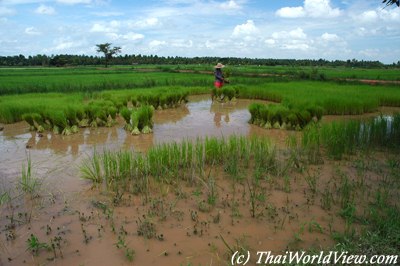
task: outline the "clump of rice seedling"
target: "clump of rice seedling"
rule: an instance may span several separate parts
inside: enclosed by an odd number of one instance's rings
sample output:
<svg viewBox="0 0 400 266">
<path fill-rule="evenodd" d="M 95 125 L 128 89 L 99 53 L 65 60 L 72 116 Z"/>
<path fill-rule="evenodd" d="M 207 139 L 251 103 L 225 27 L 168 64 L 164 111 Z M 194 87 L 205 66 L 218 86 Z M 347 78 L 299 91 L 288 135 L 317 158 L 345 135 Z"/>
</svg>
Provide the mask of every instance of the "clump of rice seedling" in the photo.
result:
<svg viewBox="0 0 400 266">
<path fill-rule="evenodd" d="M 263 107 L 263 105 L 259 103 L 251 103 L 248 108 L 251 115 L 250 123 L 255 124 L 257 124 L 256 121 L 260 121 L 260 117 L 261 115 L 260 111 Z"/>
<path fill-rule="evenodd" d="M 49 118 L 49 120 L 53 127 L 53 132 L 56 134 L 60 134 L 68 125 L 67 119 L 65 113 L 62 111 L 56 110 L 51 112 L 50 111 L 47 115 Z"/>
<path fill-rule="evenodd" d="M 32 113 L 32 118 L 34 121 L 36 130 L 40 133 L 44 132 L 46 124 L 45 123 L 43 118 L 40 114 L 36 113 Z"/>
<path fill-rule="evenodd" d="M 29 193 L 32 197 L 36 197 L 37 195 L 37 189 L 39 188 L 40 184 L 39 180 L 33 177 L 32 172 L 32 162 L 30 156 L 28 156 L 27 161 L 27 165 L 23 164 L 22 167 L 22 171 L 20 183 L 21 188 L 23 192 Z"/>
<path fill-rule="evenodd" d="M 72 106 L 68 106 L 65 111 L 65 115 L 67 119 L 69 126 L 72 126 L 78 124 L 77 110 Z"/>
<path fill-rule="evenodd" d="M 320 148 L 321 144 L 321 135 L 318 124 L 310 124 L 304 129 L 302 137 L 302 145 L 309 162 L 309 163 L 316 164 L 322 163 L 322 156 Z"/>
<path fill-rule="evenodd" d="M 153 122 L 152 123 L 152 118 L 154 110 L 155 109 L 149 106 L 144 106 L 140 108 L 139 108 L 137 112 L 138 122 L 138 127 L 141 132 L 145 134 L 150 133 L 152 132 Z"/>
<path fill-rule="evenodd" d="M 146 239 L 150 239 L 156 236 L 156 229 L 155 225 L 149 218 L 144 215 L 143 216 L 143 220 L 139 217 L 137 221 L 136 222 L 138 227 L 137 232 L 139 236 L 142 236 L 146 238 Z"/>
<path fill-rule="evenodd" d="M 222 90 L 222 95 L 223 93 L 224 97 L 228 97 L 226 98 L 230 101 L 236 97 L 236 92 L 234 88 L 224 87 Z"/>
<path fill-rule="evenodd" d="M 26 113 L 22 115 L 22 119 L 28 123 L 30 127 L 30 131 L 34 131 L 35 130 L 35 126 L 33 118 L 31 113 Z"/>
<path fill-rule="evenodd" d="M 40 249 L 44 249 L 49 250 L 50 248 L 50 246 L 46 243 L 39 242 L 38 238 L 33 234 L 31 234 L 30 238 L 26 240 L 27 244 L 27 250 L 30 250 L 34 256 L 37 256 L 39 252 Z"/>
<path fill-rule="evenodd" d="M 131 111 L 126 107 L 125 107 L 120 110 L 120 114 L 123 118 L 125 120 L 126 124 L 130 124 Z"/>
<path fill-rule="evenodd" d="M 84 160 L 82 165 L 80 168 L 80 170 L 82 174 L 82 178 L 92 181 L 95 184 L 100 184 L 103 180 L 103 179 L 101 171 L 100 160 L 99 156 L 95 151 L 92 157 L 92 158 Z"/>
<path fill-rule="evenodd" d="M 120 113 L 123 117 L 126 123 L 124 127 L 126 130 L 130 131 L 132 135 L 137 135 L 141 133 L 147 134 L 152 132 L 153 123 L 152 120 L 154 109 L 152 106 L 145 105 L 136 109 L 130 110 L 127 108 L 123 108 Z"/>
<path fill-rule="evenodd" d="M 139 121 L 138 112 L 136 111 L 132 111 L 130 117 L 130 123 L 128 127 L 127 127 L 131 132 L 132 135 L 138 135 L 140 134 L 139 125 Z"/>
</svg>

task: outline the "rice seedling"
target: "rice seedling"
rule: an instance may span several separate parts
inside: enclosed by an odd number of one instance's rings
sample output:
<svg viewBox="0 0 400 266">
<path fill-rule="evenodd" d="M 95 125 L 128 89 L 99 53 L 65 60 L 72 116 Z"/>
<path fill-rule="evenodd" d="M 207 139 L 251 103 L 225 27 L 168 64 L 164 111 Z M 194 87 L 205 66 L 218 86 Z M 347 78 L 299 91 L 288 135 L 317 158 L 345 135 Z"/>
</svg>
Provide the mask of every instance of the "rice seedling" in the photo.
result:
<svg viewBox="0 0 400 266">
<path fill-rule="evenodd" d="M 251 215 L 254 219 L 255 218 L 256 206 L 256 194 L 255 187 L 253 186 L 251 186 L 247 178 L 246 180 L 249 192 L 250 200 L 250 209 Z"/>
<path fill-rule="evenodd" d="M 11 200 L 10 196 L 8 192 L 2 192 L 0 195 L 0 206 L 3 206 L 1 205 L 5 204 Z"/>
<path fill-rule="evenodd" d="M 34 121 L 32 115 L 33 114 L 27 113 L 22 115 L 22 119 L 28 123 L 30 127 L 30 131 L 36 130 L 35 129 Z"/>
<path fill-rule="evenodd" d="M 139 236 L 142 236 L 146 238 L 147 239 L 151 239 L 155 237 L 156 235 L 156 229 L 155 225 L 150 219 L 150 218 L 144 215 L 142 217 L 138 217 L 138 219 L 136 222 L 138 229 L 137 227 L 137 232 Z"/>
<path fill-rule="evenodd" d="M 103 181 L 103 177 L 101 171 L 101 164 L 100 159 L 98 154 L 94 150 L 93 156 L 90 158 L 85 159 L 80 167 L 81 177 L 87 180 L 91 181 L 95 184 L 101 184 Z"/>
<path fill-rule="evenodd" d="M 314 123 L 313 123 L 309 125 L 303 130 L 302 139 L 302 146 L 303 150 L 307 157 L 309 163 L 314 164 L 318 164 L 323 163 L 322 155 L 321 150 L 321 138 L 319 130 L 319 125 Z"/>
<path fill-rule="evenodd" d="M 29 193 L 32 197 L 36 197 L 37 195 L 38 189 L 40 185 L 40 181 L 32 176 L 32 162 L 29 154 L 27 160 L 27 164 L 26 166 L 23 162 L 22 166 L 22 170 L 21 177 L 19 184 L 23 192 Z"/>
<path fill-rule="evenodd" d="M 310 174 L 310 173 L 308 170 L 307 173 L 304 177 L 305 180 L 310 190 L 314 196 L 316 195 L 317 191 L 317 183 L 319 178 L 319 174 L 318 172 L 314 174 Z"/>
<path fill-rule="evenodd" d="M 33 234 L 31 234 L 30 238 L 27 239 L 27 250 L 30 250 L 34 256 L 36 256 L 38 255 L 40 250 L 43 249 L 49 250 L 50 248 L 48 244 L 43 242 L 43 243 L 38 240 L 37 236 L 36 236 Z"/>
<path fill-rule="evenodd" d="M 290 193 L 291 191 L 291 179 L 289 175 L 284 175 L 283 182 L 283 191 L 287 193 Z"/>
<path fill-rule="evenodd" d="M 340 205 L 342 209 L 342 210 L 346 215 L 349 214 L 353 214 L 354 212 L 354 197 L 355 199 L 354 185 L 353 183 L 346 174 L 339 171 L 338 170 L 338 174 L 340 175 L 340 182 L 338 190 Z"/>
</svg>

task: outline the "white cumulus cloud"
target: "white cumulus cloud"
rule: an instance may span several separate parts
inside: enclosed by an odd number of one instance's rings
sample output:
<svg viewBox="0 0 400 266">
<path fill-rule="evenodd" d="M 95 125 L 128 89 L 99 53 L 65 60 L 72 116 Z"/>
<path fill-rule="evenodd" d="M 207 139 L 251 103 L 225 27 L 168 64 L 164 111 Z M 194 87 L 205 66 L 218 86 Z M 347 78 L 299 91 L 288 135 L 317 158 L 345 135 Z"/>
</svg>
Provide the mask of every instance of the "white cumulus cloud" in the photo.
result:
<svg viewBox="0 0 400 266">
<path fill-rule="evenodd" d="M 307 37 L 302 28 L 297 28 L 288 32 L 286 31 L 275 32 L 272 34 L 272 38 L 275 39 L 306 39 Z"/>
<path fill-rule="evenodd" d="M 152 40 L 149 44 L 149 46 L 152 50 L 153 49 L 157 48 L 161 46 L 167 45 L 167 42 L 165 41 L 156 40 Z"/>
<path fill-rule="evenodd" d="M 25 29 L 25 33 L 29 35 L 39 35 L 42 33 L 40 32 L 34 27 L 29 27 Z"/>
<path fill-rule="evenodd" d="M 114 20 L 107 23 L 102 22 L 94 23 L 91 28 L 90 31 L 91 32 L 99 32 L 108 33 L 117 32 L 119 29 L 121 25 L 121 22 Z"/>
<path fill-rule="evenodd" d="M 253 20 L 247 20 L 247 22 L 243 24 L 238 25 L 234 28 L 233 33 L 232 35 L 235 37 L 240 37 L 253 35 L 258 33 L 259 31 L 259 30 L 255 25 Z"/>
<path fill-rule="evenodd" d="M 333 42 L 341 40 L 337 34 L 335 34 L 325 33 L 321 35 L 321 39 L 324 41 L 331 42 Z"/>
<path fill-rule="evenodd" d="M 124 39 L 130 41 L 137 41 L 143 39 L 144 39 L 145 36 L 142 34 L 131 32 L 129 32 L 121 36 L 123 40 Z"/>
<path fill-rule="evenodd" d="M 136 21 L 129 21 L 127 22 L 127 26 L 133 28 L 141 28 L 141 29 L 153 27 L 161 25 L 161 23 L 159 19 L 155 17 L 150 17 L 145 19 Z"/>
<path fill-rule="evenodd" d="M 0 16 L 10 16 L 15 14 L 15 10 L 2 6 L 0 6 Z"/>
<path fill-rule="evenodd" d="M 284 7 L 280 9 L 275 13 L 278 15 L 278 16 L 286 18 L 296 18 L 303 17 L 307 14 L 306 13 L 303 7 Z"/>
<path fill-rule="evenodd" d="M 294 51 L 296 50 L 304 52 L 313 49 L 313 45 L 314 41 L 306 35 L 302 28 L 298 27 L 298 28 L 288 31 L 279 31 L 271 33 L 271 38 L 267 38 L 264 42 L 267 47 L 272 48 L 276 48 L 282 50 L 290 50 Z"/>
<path fill-rule="evenodd" d="M 35 13 L 39 14 L 48 15 L 54 15 L 56 13 L 54 8 L 50 6 L 48 6 L 41 4 L 35 11 Z"/>
<path fill-rule="evenodd" d="M 354 16 L 353 17 L 354 20 L 359 23 L 364 24 L 371 24 L 376 23 L 381 21 L 388 22 L 400 22 L 400 8 L 394 8 L 392 9 L 385 9 L 367 10 L 361 13 Z"/>
<path fill-rule="evenodd" d="M 187 40 L 181 39 L 178 39 L 171 41 L 170 44 L 172 47 L 181 48 L 189 48 L 193 47 L 193 41 L 191 40 L 185 41 Z"/>
<path fill-rule="evenodd" d="M 119 34 L 111 32 L 110 33 L 106 33 L 106 36 L 113 41 L 131 41 L 136 42 L 141 40 L 144 39 L 145 36 L 142 34 L 131 32 L 129 32 L 125 34 Z"/>
<path fill-rule="evenodd" d="M 231 0 L 220 4 L 220 7 L 225 10 L 236 10 L 241 9 L 241 6 L 234 1 L 235 0 Z"/>
<path fill-rule="evenodd" d="M 339 16 L 341 13 L 340 9 L 332 7 L 330 0 L 304 0 L 303 6 L 291 7 L 284 7 L 276 11 L 276 15 L 281 17 L 288 18 L 313 17 L 311 18 L 331 18 Z"/>
<path fill-rule="evenodd" d="M 89 4 L 93 2 L 90 0 L 57 0 L 58 3 L 70 5 L 81 4 Z"/>
</svg>

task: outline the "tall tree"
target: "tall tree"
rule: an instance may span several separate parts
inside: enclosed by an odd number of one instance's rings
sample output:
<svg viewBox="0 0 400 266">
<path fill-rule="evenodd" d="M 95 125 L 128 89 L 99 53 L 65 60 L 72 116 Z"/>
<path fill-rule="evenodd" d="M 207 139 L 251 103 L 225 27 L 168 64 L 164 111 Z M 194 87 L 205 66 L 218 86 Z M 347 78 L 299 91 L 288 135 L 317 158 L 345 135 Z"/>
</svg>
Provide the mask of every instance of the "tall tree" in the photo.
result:
<svg viewBox="0 0 400 266">
<path fill-rule="evenodd" d="M 385 6 L 387 6 L 395 4 L 399 7 L 400 7 L 400 0 L 384 0 L 381 2 L 387 5 Z"/>
<path fill-rule="evenodd" d="M 111 59 L 113 55 L 121 52 L 121 47 L 111 47 L 111 43 L 106 43 L 102 44 L 97 44 L 96 46 L 98 47 L 97 52 L 102 53 L 104 53 L 105 59 L 105 67 L 107 68 L 109 60 L 111 60 Z"/>
</svg>

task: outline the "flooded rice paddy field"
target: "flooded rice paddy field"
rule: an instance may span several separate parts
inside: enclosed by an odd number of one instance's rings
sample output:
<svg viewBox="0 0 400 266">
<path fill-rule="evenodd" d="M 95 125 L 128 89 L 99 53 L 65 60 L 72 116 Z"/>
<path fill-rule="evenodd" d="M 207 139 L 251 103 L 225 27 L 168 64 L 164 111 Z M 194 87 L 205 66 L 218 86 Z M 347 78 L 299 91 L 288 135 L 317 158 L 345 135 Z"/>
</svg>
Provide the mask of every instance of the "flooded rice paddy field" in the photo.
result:
<svg viewBox="0 0 400 266">
<path fill-rule="evenodd" d="M 237 250 L 269 250 L 275 253 L 302 248 L 324 249 L 335 245 L 330 234 L 345 231 L 345 221 L 338 215 L 339 207 L 321 208 L 327 198 L 323 193 L 311 194 L 303 172 L 297 171 L 291 172 L 289 177 L 271 178 L 260 185 L 255 206 L 250 206 L 249 197 L 251 192 L 245 182 L 233 182 L 221 168 L 206 169 L 206 173 L 215 176 L 217 201 L 211 208 L 206 202 L 207 186 L 200 181 L 195 185 L 177 181 L 173 183 L 152 182 L 150 195 L 122 195 L 102 189 L 93 189 L 91 183 L 80 178 L 79 166 L 84 158 L 92 155 L 93 151 L 129 149 L 142 154 L 156 144 L 208 137 L 226 137 L 233 135 L 269 137 L 279 147 L 285 147 L 287 137 L 291 135 L 300 136 L 298 132 L 281 130 L 267 130 L 248 124 L 250 113 L 246 110 L 251 100 L 240 100 L 230 103 L 213 103 L 208 96 L 193 96 L 185 106 L 155 112 L 153 134 L 133 136 L 123 129 L 123 121 L 111 128 L 81 129 L 79 133 L 69 136 L 54 135 L 50 133 L 39 134 L 29 131 L 29 126 L 23 122 L 4 126 L 4 130 L 0 134 L 0 192 L 8 191 L 12 199 L 0 209 L 0 265 L 132 265 L 169 265 L 228 265 L 229 248 Z M 331 188 L 333 192 L 344 174 L 363 179 L 368 187 L 381 178 L 382 173 L 376 170 L 386 161 L 386 155 L 377 153 L 374 159 L 374 166 L 360 177 L 354 164 L 350 161 L 331 161 L 326 159 L 324 164 L 307 167 L 307 176 L 318 176 L 318 188 L 322 191 Z M 15 189 L 19 184 L 22 168 L 27 165 L 28 156 L 32 161 L 32 175 L 40 180 L 37 197 L 31 194 L 27 195 Z M 362 116 L 325 116 L 322 122 L 343 119 L 363 118 L 379 115 L 375 113 Z M 32 234 L 41 244 L 36 254 L 30 250 L 27 240 L 32 240 Z M 357 195 L 367 202 L 371 195 L 367 192 Z M 381 112 L 389 114 L 399 109 L 382 108 Z M 370 159 L 365 159 L 365 163 L 371 163 Z"/>
</svg>

